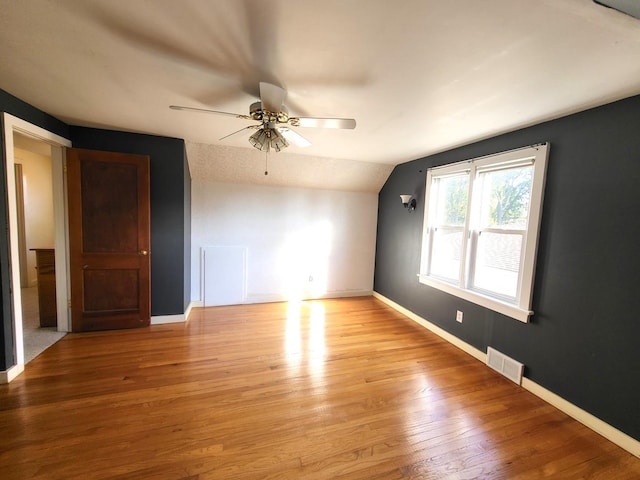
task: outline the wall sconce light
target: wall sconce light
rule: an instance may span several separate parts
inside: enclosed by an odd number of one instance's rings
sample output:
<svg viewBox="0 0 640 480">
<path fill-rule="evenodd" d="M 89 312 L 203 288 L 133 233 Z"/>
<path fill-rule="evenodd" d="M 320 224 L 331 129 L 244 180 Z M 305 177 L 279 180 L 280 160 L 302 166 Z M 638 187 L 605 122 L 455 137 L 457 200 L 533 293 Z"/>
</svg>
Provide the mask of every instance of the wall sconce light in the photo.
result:
<svg viewBox="0 0 640 480">
<path fill-rule="evenodd" d="M 405 208 L 407 208 L 409 212 L 411 212 L 415 210 L 416 206 L 416 199 L 411 197 L 413 196 L 412 195 L 406 194 L 401 194 L 400 197 L 403 204 Z"/>
</svg>

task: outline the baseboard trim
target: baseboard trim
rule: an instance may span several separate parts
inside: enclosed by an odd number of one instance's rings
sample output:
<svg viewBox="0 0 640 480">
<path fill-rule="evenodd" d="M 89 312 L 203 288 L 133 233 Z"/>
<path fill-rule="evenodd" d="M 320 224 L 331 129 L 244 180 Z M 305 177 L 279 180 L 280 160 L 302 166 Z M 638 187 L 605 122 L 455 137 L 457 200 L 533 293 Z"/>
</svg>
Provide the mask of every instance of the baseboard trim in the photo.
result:
<svg viewBox="0 0 640 480">
<path fill-rule="evenodd" d="M 558 409 L 632 454 L 640 459 L 640 442 L 614 427 L 561 397 L 523 376 L 521 387 L 525 389 Z M 474 357 L 486 365 L 486 354 L 469 344 L 386 297 L 374 291 L 373 296 L 405 316 L 457 347 Z"/>
<path fill-rule="evenodd" d="M 186 309 L 184 314 L 185 320 L 186 321 L 188 321 L 192 310 L 195 306 L 193 302 L 190 302 Z"/>
<path fill-rule="evenodd" d="M 199 305 L 194 305 L 195 302 L 192 302 L 186 307 L 185 313 L 181 314 L 169 315 L 164 315 L 152 316 L 150 322 L 151 325 L 156 325 L 172 323 L 183 323 L 187 321 L 193 308 Z"/>
<path fill-rule="evenodd" d="M 345 291 L 334 291 L 325 293 L 321 295 L 311 296 L 306 296 L 300 299 L 304 301 L 326 299 L 343 298 L 367 296 L 373 295 L 373 290 L 347 290 Z M 259 295 L 250 295 L 245 298 L 243 304 L 273 303 L 280 302 L 286 302 L 292 300 L 288 296 L 279 294 L 266 294 L 262 295 L 258 294 Z"/>
<path fill-rule="evenodd" d="M 439 336 L 450 343 L 476 358 L 480 361 L 486 364 L 487 355 L 483 352 L 460 339 L 434 324 L 430 322 L 411 311 L 378 293 L 374 291 L 373 296 L 415 322 Z"/>
<path fill-rule="evenodd" d="M 175 314 L 177 315 L 172 315 L 152 316 L 150 323 L 152 325 L 157 325 L 173 323 L 182 323 L 186 322 L 185 314 Z"/>
<path fill-rule="evenodd" d="M 527 378 L 523 376 L 522 383 L 522 387 L 565 413 L 581 423 L 639 458 L 640 458 L 640 441 L 636 440 L 628 435 L 584 410 Z"/>
<path fill-rule="evenodd" d="M 24 364 L 19 364 L 21 365 L 16 365 L 11 367 L 7 370 L 3 371 L 0 371 L 0 384 L 7 384 L 15 378 L 24 371 Z"/>
</svg>

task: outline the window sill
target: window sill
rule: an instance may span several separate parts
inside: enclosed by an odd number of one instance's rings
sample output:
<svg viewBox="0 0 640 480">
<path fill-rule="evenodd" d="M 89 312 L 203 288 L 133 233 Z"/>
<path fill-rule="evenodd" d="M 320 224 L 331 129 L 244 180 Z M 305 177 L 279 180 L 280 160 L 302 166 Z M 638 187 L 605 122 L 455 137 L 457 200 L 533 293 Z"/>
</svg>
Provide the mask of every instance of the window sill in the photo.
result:
<svg viewBox="0 0 640 480">
<path fill-rule="evenodd" d="M 530 316 L 535 312 L 528 310 L 524 310 L 515 305 L 500 301 L 473 291 L 463 289 L 453 285 L 440 281 L 434 279 L 426 275 L 418 274 L 419 282 L 458 297 L 512 318 L 527 324 Z"/>
</svg>

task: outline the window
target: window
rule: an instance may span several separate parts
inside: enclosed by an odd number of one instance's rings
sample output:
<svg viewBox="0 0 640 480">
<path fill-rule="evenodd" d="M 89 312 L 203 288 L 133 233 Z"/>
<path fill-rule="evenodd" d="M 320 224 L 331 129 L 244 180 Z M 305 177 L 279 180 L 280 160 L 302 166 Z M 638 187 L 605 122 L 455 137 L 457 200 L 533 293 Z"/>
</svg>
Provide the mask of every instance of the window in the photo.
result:
<svg viewBox="0 0 640 480">
<path fill-rule="evenodd" d="M 548 143 L 430 169 L 427 174 L 425 219 L 423 237 L 420 282 L 442 290 L 524 322 L 530 317 L 536 252 L 547 160 Z"/>
</svg>

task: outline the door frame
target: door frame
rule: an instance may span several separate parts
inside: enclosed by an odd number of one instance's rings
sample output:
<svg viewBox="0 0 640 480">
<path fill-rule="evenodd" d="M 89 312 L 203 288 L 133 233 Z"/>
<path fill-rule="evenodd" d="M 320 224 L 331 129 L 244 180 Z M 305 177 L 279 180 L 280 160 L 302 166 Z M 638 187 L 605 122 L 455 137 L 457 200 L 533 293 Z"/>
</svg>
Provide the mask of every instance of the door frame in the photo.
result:
<svg viewBox="0 0 640 480">
<path fill-rule="evenodd" d="M 72 146 L 71 141 L 5 112 L 2 112 L 2 125 L 4 136 L 5 174 L 8 201 L 10 266 L 13 314 L 13 336 L 16 365 L 7 370 L 7 383 L 24 370 L 24 348 L 22 322 L 22 312 L 19 262 L 17 206 L 15 183 L 13 134 L 18 133 L 49 144 L 51 148 L 56 257 L 55 261 L 56 277 L 56 293 L 58 324 L 58 331 L 69 332 L 71 325 L 70 321 L 69 296 L 68 230 L 65 176 L 65 148 Z"/>
</svg>

